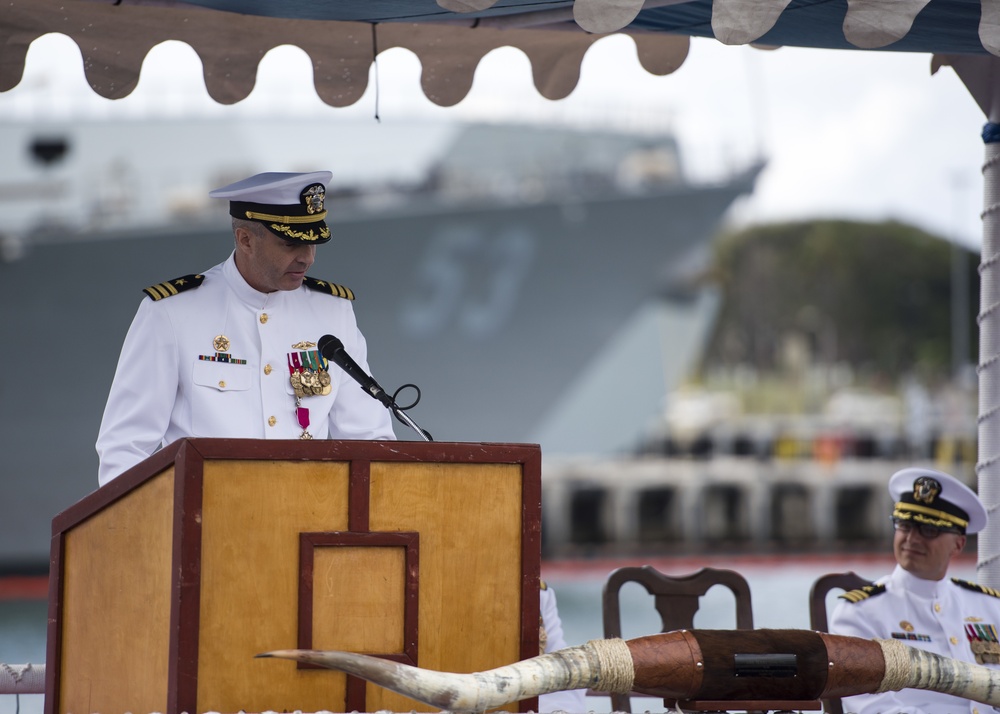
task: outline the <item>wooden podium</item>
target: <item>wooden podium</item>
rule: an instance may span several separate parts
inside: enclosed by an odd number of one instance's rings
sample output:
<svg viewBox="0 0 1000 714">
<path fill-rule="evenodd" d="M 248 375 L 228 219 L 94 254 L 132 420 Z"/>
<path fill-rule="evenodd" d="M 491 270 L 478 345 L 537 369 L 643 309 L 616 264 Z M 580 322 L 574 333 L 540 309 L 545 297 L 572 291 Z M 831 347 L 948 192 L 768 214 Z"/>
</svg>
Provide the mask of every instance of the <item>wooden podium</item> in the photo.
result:
<svg viewBox="0 0 1000 714">
<path fill-rule="evenodd" d="M 539 653 L 540 451 L 536 445 L 362 441 L 284 441 L 185 439 L 170 445 L 53 519 L 45 714 L 318 711 L 435 711 L 431 707 L 341 673 L 253 655 L 269 650 L 293 648 L 335 649 L 368 653 L 433 669 L 460 672 L 482 671 Z M 521 712 L 537 708 L 537 699 L 519 703 Z"/>
</svg>

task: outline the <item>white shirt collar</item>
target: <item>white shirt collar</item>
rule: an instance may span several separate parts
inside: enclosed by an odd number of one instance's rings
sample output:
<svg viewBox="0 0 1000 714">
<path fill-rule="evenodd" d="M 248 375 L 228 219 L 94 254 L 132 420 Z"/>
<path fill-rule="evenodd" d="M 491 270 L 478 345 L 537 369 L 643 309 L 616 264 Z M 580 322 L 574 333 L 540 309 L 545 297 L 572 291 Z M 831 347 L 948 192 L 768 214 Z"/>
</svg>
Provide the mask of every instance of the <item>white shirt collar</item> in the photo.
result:
<svg viewBox="0 0 1000 714">
<path fill-rule="evenodd" d="M 947 577 L 940 580 L 927 580 L 919 578 L 905 570 L 902 566 L 897 564 L 893 572 L 889 577 L 895 589 L 904 590 L 922 599 L 938 599 L 943 591 L 944 585 L 947 581 Z"/>
<path fill-rule="evenodd" d="M 271 294 L 259 292 L 247 283 L 235 263 L 235 249 L 222 267 L 223 276 L 230 288 L 240 300 L 255 309 L 263 309 L 267 304 Z"/>
</svg>

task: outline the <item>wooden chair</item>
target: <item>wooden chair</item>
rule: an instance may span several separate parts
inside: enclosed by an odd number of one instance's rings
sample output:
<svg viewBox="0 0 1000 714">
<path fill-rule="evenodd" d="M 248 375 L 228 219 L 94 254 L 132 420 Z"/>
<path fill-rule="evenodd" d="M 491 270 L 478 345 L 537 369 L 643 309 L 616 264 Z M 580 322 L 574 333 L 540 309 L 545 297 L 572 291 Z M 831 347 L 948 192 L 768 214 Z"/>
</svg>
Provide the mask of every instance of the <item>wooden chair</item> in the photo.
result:
<svg viewBox="0 0 1000 714">
<path fill-rule="evenodd" d="M 832 573 L 821 576 L 814 582 L 809 595 L 810 625 L 811 629 L 822 632 L 828 632 L 829 625 L 826 603 L 827 596 L 830 591 L 837 588 L 847 591 L 854 590 L 871 583 L 852 571 L 839 573 Z M 830 714 L 843 714 L 843 706 L 839 698 L 824 699 L 824 711 Z"/>
<path fill-rule="evenodd" d="M 666 575 L 649 566 L 619 568 L 612 572 L 605 582 L 602 598 L 604 634 L 605 638 L 622 637 L 619 591 L 625 583 L 634 582 L 641 584 L 654 598 L 655 607 L 661 618 L 661 632 L 693 628 L 694 617 L 699 607 L 699 600 L 712 586 L 721 585 L 732 591 L 736 599 L 736 629 L 753 629 L 753 623 L 750 588 L 744 577 L 734 571 L 709 568 L 704 568 L 693 574 L 680 576 Z M 611 694 L 612 710 L 618 712 L 631 712 L 629 695 Z"/>
</svg>

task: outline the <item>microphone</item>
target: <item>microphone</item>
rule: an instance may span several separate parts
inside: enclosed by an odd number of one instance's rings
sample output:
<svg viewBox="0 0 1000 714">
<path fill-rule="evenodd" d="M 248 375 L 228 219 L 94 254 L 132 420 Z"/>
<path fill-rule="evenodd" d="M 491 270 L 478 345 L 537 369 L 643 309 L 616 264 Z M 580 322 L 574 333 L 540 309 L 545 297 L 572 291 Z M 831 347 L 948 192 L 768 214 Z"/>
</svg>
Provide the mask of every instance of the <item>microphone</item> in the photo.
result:
<svg viewBox="0 0 1000 714">
<path fill-rule="evenodd" d="M 346 351 L 341 340 L 331 335 L 323 335 L 318 342 L 318 347 L 321 354 L 328 360 L 336 364 L 361 386 L 364 391 L 390 409 L 394 408 L 395 404 L 392 397 L 386 393 L 382 387 L 356 363 Z"/>
</svg>

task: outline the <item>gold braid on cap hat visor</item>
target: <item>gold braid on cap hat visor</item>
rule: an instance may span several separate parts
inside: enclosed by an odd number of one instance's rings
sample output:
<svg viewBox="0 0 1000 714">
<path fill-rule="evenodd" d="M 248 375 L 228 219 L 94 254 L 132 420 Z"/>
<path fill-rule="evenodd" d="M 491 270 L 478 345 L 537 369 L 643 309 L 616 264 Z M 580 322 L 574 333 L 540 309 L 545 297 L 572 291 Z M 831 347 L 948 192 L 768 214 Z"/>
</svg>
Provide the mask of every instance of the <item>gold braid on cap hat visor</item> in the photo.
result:
<svg viewBox="0 0 1000 714">
<path fill-rule="evenodd" d="M 311 228 L 307 231 L 298 231 L 287 225 L 271 224 L 269 227 L 273 230 L 283 234 L 290 239 L 295 239 L 305 241 L 314 241 L 322 239 L 328 239 L 332 236 L 329 228 L 325 226 L 321 228 L 318 234 Z"/>
<path fill-rule="evenodd" d="M 894 516 L 904 519 L 911 519 L 914 514 L 931 517 L 931 519 L 922 519 L 921 522 L 925 522 L 933 525 L 952 526 L 956 525 L 965 528 L 968 526 L 968 521 L 951 514 L 939 510 L 913 504 L 898 502 L 895 505 Z"/>
<path fill-rule="evenodd" d="M 328 212 L 324 211 L 315 214 L 302 216 L 282 216 L 251 211 L 246 211 L 245 214 L 248 219 L 269 222 L 273 222 L 285 224 L 295 224 L 316 223 L 325 220 Z"/>
</svg>

